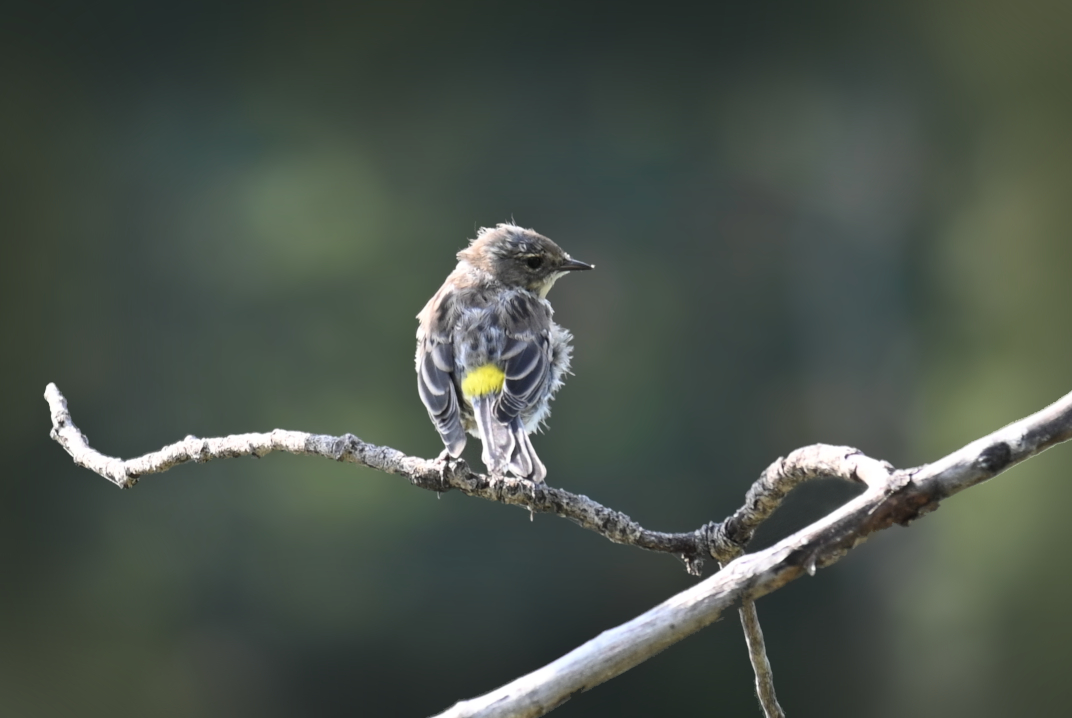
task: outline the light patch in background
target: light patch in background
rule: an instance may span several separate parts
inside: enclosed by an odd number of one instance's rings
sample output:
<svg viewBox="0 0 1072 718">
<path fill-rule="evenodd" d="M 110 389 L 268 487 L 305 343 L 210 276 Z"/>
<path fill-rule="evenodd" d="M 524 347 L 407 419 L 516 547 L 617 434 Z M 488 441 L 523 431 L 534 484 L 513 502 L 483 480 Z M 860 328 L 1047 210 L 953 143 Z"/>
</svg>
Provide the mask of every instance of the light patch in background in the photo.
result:
<svg viewBox="0 0 1072 718">
<path fill-rule="evenodd" d="M 279 142 L 266 141 L 258 149 L 202 171 L 203 185 L 191 190 L 179 214 L 182 223 L 170 230 L 175 244 L 166 249 L 167 261 L 179 259 L 190 268 L 193 282 L 207 281 L 229 293 L 253 297 L 361 276 L 383 265 L 378 253 L 385 240 L 386 222 L 392 211 L 391 197 L 384 190 L 376 169 L 352 139 L 332 136 L 323 129 L 291 131 Z M 245 130 L 256 137 L 257 129 L 252 126 Z"/>
<path fill-rule="evenodd" d="M 368 271 L 384 229 L 384 218 L 388 213 L 389 203 L 373 169 L 357 149 L 338 142 L 269 156 L 242 180 L 242 221 L 248 230 L 240 237 L 248 251 L 261 257 L 273 280 L 300 281 Z"/>
<path fill-rule="evenodd" d="M 1069 390 L 1070 335 L 1050 309 L 1072 303 L 1069 275 L 1070 169 L 1068 70 L 1072 46 L 1067 41 L 1068 5 L 1046 2 L 980 3 L 967 14 L 963 2 L 937 2 L 918 6 L 928 19 L 920 24 L 937 59 L 935 71 L 957 79 L 958 98 L 972 117 L 971 131 L 954 138 L 966 176 L 949 202 L 930 249 L 927 369 L 917 393 L 923 406 L 912 433 L 917 455 L 927 462 L 1044 406 Z M 1013 469 L 988 484 L 945 501 L 941 510 L 916 526 L 896 555 L 904 570 L 888 570 L 882 593 L 892 619 L 888 629 L 895 651 L 884 716 L 1058 714 L 1067 706 L 1067 607 L 1069 588 L 1063 557 L 1070 533 L 1064 511 L 1069 499 L 1066 444 Z"/>
</svg>

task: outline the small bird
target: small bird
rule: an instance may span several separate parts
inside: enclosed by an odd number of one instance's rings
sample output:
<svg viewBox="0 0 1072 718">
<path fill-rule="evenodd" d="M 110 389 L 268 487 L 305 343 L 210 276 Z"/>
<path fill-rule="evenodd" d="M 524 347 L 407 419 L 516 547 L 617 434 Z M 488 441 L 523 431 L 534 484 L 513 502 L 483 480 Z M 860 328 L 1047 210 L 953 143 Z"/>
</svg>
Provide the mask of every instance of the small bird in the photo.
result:
<svg viewBox="0 0 1072 718">
<path fill-rule="evenodd" d="M 571 270 L 592 270 L 593 266 L 574 259 L 551 240 L 531 230 L 505 223 L 482 229 L 468 247 L 457 254 L 458 265 L 418 315 L 416 362 L 419 394 L 446 447 L 440 458 L 460 456 L 466 444 L 466 431 L 482 440 L 482 460 L 493 475 L 512 475 L 538 483 L 545 481 L 546 469 L 533 448 L 529 437 L 549 416 L 549 402 L 562 385 L 571 357 L 571 333 L 552 321 L 553 310 L 546 297 L 556 280 Z"/>
</svg>

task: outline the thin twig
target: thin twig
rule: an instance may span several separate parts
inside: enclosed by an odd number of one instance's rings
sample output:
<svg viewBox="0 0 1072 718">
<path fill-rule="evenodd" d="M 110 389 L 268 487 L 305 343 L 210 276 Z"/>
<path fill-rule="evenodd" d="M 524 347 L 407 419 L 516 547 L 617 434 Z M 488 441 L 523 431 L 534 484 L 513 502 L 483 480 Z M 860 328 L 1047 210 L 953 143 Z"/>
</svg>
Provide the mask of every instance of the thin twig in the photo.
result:
<svg viewBox="0 0 1072 718">
<path fill-rule="evenodd" d="M 892 465 L 866 456 L 853 449 L 815 445 L 796 450 L 784 458 L 779 458 L 766 469 L 748 491 L 744 505 L 725 521 L 705 527 L 710 533 L 712 549 L 722 566 L 743 554 L 755 531 L 778 507 L 791 490 L 808 480 L 824 477 L 836 476 L 874 486 L 883 486 L 893 471 Z M 754 601 L 745 598 L 738 609 L 756 681 L 757 695 L 766 718 L 784 718 L 784 712 L 777 700 L 772 671 Z"/>
<path fill-rule="evenodd" d="M 775 693 L 772 670 L 767 656 L 764 639 L 754 601 L 743 600 L 739 612 L 752 666 L 755 674 L 757 695 L 766 718 L 785 718 L 785 714 L 778 701 Z"/>
<path fill-rule="evenodd" d="M 786 496 L 800 484 L 816 478 L 835 477 L 872 486 L 884 485 L 894 469 L 889 463 L 873 459 L 852 448 L 817 444 L 795 450 L 786 457 L 775 460 L 750 487 L 742 507 L 721 523 L 704 525 L 700 530 L 707 532 L 712 546 L 712 555 L 724 564 L 740 556 L 752 538 L 757 528 L 779 507 Z"/>
</svg>

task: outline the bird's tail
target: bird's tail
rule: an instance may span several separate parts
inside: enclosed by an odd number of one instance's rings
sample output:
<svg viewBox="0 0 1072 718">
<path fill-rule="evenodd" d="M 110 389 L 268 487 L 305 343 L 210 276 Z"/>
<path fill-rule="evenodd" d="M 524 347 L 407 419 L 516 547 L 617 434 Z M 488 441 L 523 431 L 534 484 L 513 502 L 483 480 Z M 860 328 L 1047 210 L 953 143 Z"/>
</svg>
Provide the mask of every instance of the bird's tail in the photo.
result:
<svg viewBox="0 0 1072 718">
<path fill-rule="evenodd" d="M 546 468 L 537 456 L 519 417 L 515 417 L 509 424 L 504 424 L 496 419 L 494 409 L 496 394 L 489 394 L 472 399 L 475 418 L 479 430 L 482 443 L 482 461 L 493 474 L 504 475 L 508 472 L 519 478 L 527 479 L 537 483 L 543 482 L 547 473 Z"/>
</svg>

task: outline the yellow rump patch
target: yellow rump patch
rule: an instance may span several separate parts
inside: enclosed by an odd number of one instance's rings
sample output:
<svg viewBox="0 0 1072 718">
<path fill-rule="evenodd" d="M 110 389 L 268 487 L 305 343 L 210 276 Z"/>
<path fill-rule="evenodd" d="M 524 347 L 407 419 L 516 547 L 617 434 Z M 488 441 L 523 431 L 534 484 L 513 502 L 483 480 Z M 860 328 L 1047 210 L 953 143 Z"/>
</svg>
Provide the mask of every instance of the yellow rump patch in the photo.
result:
<svg viewBox="0 0 1072 718">
<path fill-rule="evenodd" d="M 487 364 L 476 368 L 469 372 L 462 381 L 462 392 L 467 397 L 477 397 L 501 391 L 505 380 L 505 374 L 503 370 L 492 364 Z"/>
</svg>

